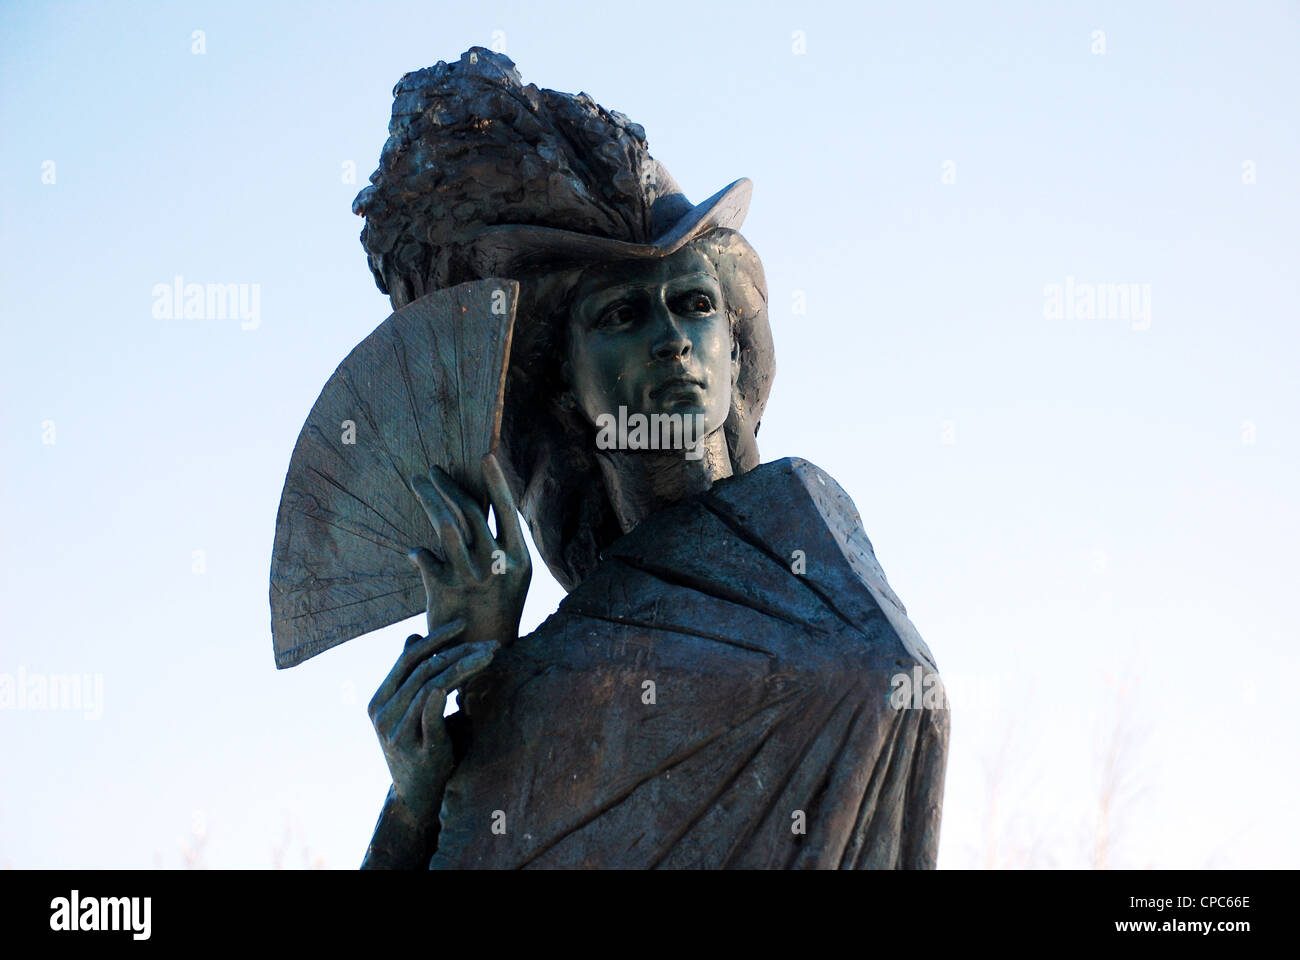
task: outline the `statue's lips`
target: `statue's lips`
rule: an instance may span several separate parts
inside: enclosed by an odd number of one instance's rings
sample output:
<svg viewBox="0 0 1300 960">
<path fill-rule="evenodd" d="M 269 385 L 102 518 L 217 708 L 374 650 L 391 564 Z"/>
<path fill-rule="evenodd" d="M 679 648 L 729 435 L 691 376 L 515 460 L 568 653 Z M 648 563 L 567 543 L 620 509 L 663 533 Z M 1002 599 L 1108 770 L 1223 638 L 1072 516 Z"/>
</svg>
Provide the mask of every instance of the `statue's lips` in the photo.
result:
<svg viewBox="0 0 1300 960">
<path fill-rule="evenodd" d="M 691 388 L 703 390 L 705 386 L 704 382 L 698 379 L 684 376 L 678 376 L 667 380 L 650 391 L 650 399 L 657 399 L 662 395 L 668 392 L 685 388 Z"/>
</svg>

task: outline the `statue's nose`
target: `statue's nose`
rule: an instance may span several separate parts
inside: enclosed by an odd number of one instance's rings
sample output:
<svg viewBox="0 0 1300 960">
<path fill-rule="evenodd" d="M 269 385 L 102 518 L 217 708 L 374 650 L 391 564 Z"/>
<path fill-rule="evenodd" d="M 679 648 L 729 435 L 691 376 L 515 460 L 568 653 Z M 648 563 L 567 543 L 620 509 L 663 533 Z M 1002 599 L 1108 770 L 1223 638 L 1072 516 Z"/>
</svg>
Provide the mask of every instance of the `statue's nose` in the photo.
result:
<svg viewBox="0 0 1300 960">
<path fill-rule="evenodd" d="M 655 312 L 656 332 L 651 351 L 655 360 L 685 359 L 690 353 L 691 343 L 672 313 L 665 305 L 660 304 Z"/>
</svg>

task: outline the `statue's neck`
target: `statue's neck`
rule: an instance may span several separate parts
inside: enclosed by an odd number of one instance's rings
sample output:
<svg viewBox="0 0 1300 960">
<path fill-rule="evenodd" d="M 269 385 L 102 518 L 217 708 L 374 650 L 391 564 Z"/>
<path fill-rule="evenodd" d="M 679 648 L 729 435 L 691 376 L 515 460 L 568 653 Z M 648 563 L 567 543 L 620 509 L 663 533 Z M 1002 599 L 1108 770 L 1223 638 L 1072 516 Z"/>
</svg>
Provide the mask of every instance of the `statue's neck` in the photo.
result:
<svg viewBox="0 0 1300 960">
<path fill-rule="evenodd" d="M 629 532 L 643 519 L 665 507 L 711 488 L 714 482 L 733 475 L 724 430 L 719 428 L 698 443 L 703 455 L 695 459 L 687 459 L 682 450 L 601 451 L 598 458 L 610 499 L 623 532 Z"/>
</svg>

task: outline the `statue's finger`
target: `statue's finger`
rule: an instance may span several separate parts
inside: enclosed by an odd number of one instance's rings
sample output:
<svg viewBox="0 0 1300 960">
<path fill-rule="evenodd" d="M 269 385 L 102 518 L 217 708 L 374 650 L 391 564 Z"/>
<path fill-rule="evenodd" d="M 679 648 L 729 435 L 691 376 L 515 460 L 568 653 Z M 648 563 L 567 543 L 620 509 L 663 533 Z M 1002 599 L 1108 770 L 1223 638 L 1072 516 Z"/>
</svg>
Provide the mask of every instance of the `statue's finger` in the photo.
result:
<svg viewBox="0 0 1300 960">
<path fill-rule="evenodd" d="M 428 741 L 432 729 L 430 725 L 430 716 L 440 719 L 446 704 L 446 694 L 442 691 L 435 678 L 426 681 L 402 718 L 399 728 L 399 735 L 403 738 L 415 737 L 422 745 Z"/>
<path fill-rule="evenodd" d="M 439 566 L 444 561 L 427 548 L 412 548 L 408 553 L 408 558 L 417 568 L 420 572 L 427 592 L 431 592 L 431 587 L 437 583 Z"/>
<path fill-rule="evenodd" d="M 488 527 L 485 508 L 477 502 L 448 474 L 436 465 L 431 472 L 439 492 L 463 523 L 462 529 L 466 532 L 466 543 L 483 558 L 490 554 L 491 535 Z"/>
<path fill-rule="evenodd" d="M 425 684 L 444 675 L 449 667 L 472 652 L 472 647 L 462 646 L 442 651 L 427 658 L 412 670 L 381 710 L 375 721 L 376 728 L 382 732 L 388 731 L 390 736 L 400 733 L 403 719 Z"/>
<path fill-rule="evenodd" d="M 368 711 L 373 720 L 397 691 L 403 682 L 419 664 L 425 661 L 436 651 L 449 644 L 465 630 L 466 622 L 457 617 L 414 644 L 408 643 L 404 650 L 379 687 L 369 704 Z"/>
<path fill-rule="evenodd" d="M 447 703 L 448 695 L 436 678 L 429 682 L 430 692 L 423 704 L 422 709 L 414 721 L 419 723 L 420 741 L 427 744 L 432 738 L 438 729 L 437 725 L 442 723 Z"/>
<path fill-rule="evenodd" d="M 519 516 L 504 473 L 494 453 L 488 453 L 483 457 L 482 464 L 484 476 L 497 525 L 498 543 L 513 557 L 520 558 L 528 553 L 519 521 Z"/>
<path fill-rule="evenodd" d="M 431 658 L 419 664 L 403 681 L 395 692 L 380 709 L 374 721 L 374 726 L 381 737 L 395 738 L 399 732 L 401 720 L 422 687 L 441 671 L 441 664 Z"/>
<path fill-rule="evenodd" d="M 423 476 L 418 476 L 412 479 L 411 486 L 421 503 L 431 523 L 438 532 L 442 551 L 448 562 L 469 572 L 469 556 L 460 525 L 430 479 Z"/>
<path fill-rule="evenodd" d="M 501 646 L 496 640 L 482 643 L 467 645 L 463 648 L 466 652 L 464 656 L 452 663 L 434 677 L 434 681 L 446 696 L 487 667 Z"/>
</svg>

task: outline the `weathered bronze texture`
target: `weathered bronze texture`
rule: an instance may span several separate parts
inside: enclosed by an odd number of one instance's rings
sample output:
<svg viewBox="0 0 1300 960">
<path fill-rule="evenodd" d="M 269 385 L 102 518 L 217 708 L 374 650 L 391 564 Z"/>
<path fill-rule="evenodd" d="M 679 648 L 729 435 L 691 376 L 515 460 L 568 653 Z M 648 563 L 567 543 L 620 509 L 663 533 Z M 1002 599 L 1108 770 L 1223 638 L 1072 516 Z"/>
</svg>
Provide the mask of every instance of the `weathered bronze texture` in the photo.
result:
<svg viewBox="0 0 1300 960">
<path fill-rule="evenodd" d="M 412 637 L 368 708 L 393 779 L 363 867 L 384 868 L 931 868 L 936 864 L 949 720 L 935 662 L 885 579 L 852 501 L 829 475 L 800 458 L 760 463 L 756 438 L 775 370 L 762 263 L 740 233 L 752 187 L 741 179 L 693 205 L 648 150 L 642 128 L 590 99 L 525 85 L 506 56 L 474 47 L 459 59 L 402 77 L 380 166 L 356 201 L 371 271 L 397 311 L 343 363 L 318 400 L 294 452 L 277 526 L 271 590 L 277 665 L 290 666 L 329 647 L 425 609 L 429 633 Z M 516 637 L 532 567 L 519 516 L 568 598 L 535 632 Z M 341 420 L 355 425 L 354 443 L 335 442 Z M 447 696 L 460 689 L 460 711 L 443 718 Z"/>
</svg>

